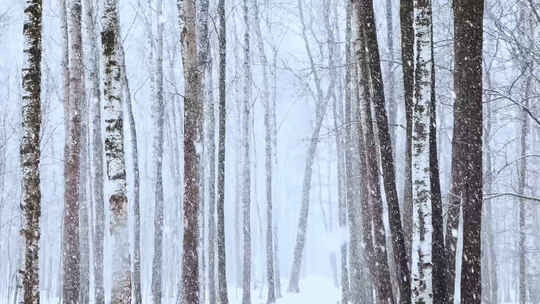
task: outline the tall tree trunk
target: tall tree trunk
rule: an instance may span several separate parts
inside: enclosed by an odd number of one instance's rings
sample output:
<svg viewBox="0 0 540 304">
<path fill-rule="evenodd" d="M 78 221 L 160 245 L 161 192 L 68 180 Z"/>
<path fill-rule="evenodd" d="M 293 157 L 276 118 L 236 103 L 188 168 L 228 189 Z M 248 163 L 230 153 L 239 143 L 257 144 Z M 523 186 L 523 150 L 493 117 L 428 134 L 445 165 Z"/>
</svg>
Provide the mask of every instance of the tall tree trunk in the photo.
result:
<svg viewBox="0 0 540 304">
<path fill-rule="evenodd" d="M 397 276 L 399 279 L 400 303 L 410 303 L 411 299 L 411 291 L 409 265 L 405 247 L 403 232 L 401 222 L 401 218 L 395 180 L 395 172 L 391 141 L 385 107 L 385 101 L 384 88 L 380 64 L 379 51 L 377 41 L 376 24 L 374 16 L 372 0 L 360 0 L 360 12 L 361 16 L 360 20 L 365 30 L 366 44 L 373 97 L 372 102 L 377 125 L 380 152 L 386 201 L 388 205 L 388 211 L 390 230 L 391 231 L 394 259 L 398 271 Z"/>
<path fill-rule="evenodd" d="M 390 134 L 391 142 L 394 144 L 393 149 L 395 152 L 397 121 L 397 110 L 396 103 L 394 99 L 395 84 L 394 71 L 394 48 L 393 15 L 393 0 L 386 0 L 386 6 L 385 10 L 386 16 L 387 43 L 388 51 L 388 64 L 386 65 L 387 71 L 388 88 L 387 92 L 388 96 L 387 100 L 387 104 L 389 111 L 389 120 Z"/>
<path fill-rule="evenodd" d="M 91 150 L 93 172 L 92 179 L 94 214 L 93 252 L 94 270 L 94 299 L 97 304 L 104 304 L 105 300 L 103 277 L 103 256 L 105 217 L 104 211 L 103 186 L 103 148 L 101 122 L 101 104 L 100 81 L 99 66 L 100 62 L 96 29 L 96 9 L 92 0 L 85 0 L 84 4 L 86 11 L 86 30 L 89 41 L 89 52 L 90 63 L 88 67 L 90 83 L 90 98 L 89 102 L 90 112 L 92 119 L 92 136 L 91 140 L 92 152 Z"/>
<path fill-rule="evenodd" d="M 307 35 L 308 30 L 304 18 L 302 0 L 297 0 L 298 9 L 302 26 L 302 37 L 304 41 L 304 46 L 308 55 L 310 63 L 310 68 L 316 88 L 316 107 L 315 124 L 312 133 L 310 143 L 308 148 L 304 172 L 302 191 L 302 197 L 297 234 L 291 271 L 288 289 L 289 292 L 299 292 L 299 281 L 306 236 L 308 218 L 310 201 L 310 194 L 312 174 L 312 168 L 319 139 L 319 135 L 326 112 L 329 96 L 323 96 L 320 77 L 316 67 Z M 330 92 L 334 84 L 335 79 L 331 78 L 328 92 Z"/>
<path fill-rule="evenodd" d="M 526 199 L 520 197 L 519 202 L 519 304 L 525 304 L 527 301 L 527 259 L 526 254 L 527 250 L 526 246 L 527 242 L 527 218 L 529 218 Z M 518 193 L 524 196 L 526 195 L 528 162 L 527 161 L 527 155 L 528 147 L 527 147 L 529 128 L 529 116 L 525 110 L 521 110 L 521 117 L 520 144 L 520 152 L 518 184 Z M 529 108 L 529 103 L 531 83 L 531 76 L 529 75 L 525 81 L 524 96 L 525 94 L 524 108 Z"/>
<path fill-rule="evenodd" d="M 152 287 L 153 303 L 161 304 L 162 296 L 162 275 L 163 237 L 163 220 L 164 216 L 163 195 L 163 178 L 162 174 L 163 166 L 163 153 L 164 95 L 163 72 L 163 40 L 164 30 L 163 22 L 159 21 L 163 16 L 163 0 L 158 0 L 156 4 L 157 24 L 156 58 L 155 67 L 155 93 L 153 105 L 154 123 L 153 153 L 155 192 L 154 225 L 154 252 L 152 264 Z"/>
<path fill-rule="evenodd" d="M 226 253 L 224 204 L 225 198 L 225 163 L 226 149 L 225 145 L 226 139 L 226 30 L 225 7 L 225 0 L 219 0 L 217 10 L 219 22 L 219 33 L 218 37 L 219 41 L 219 101 L 218 110 L 219 108 L 218 152 L 218 162 L 217 199 L 217 245 L 218 267 L 218 298 L 220 304 L 228 304 L 226 265 Z"/>
<path fill-rule="evenodd" d="M 22 181 L 22 197 L 20 206 L 23 216 L 21 233 L 25 241 L 24 258 L 24 268 L 20 271 L 23 290 L 23 302 L 29 304 L 39 304 L 40 300 L 39 287 L 39 258 L 38 254 L 39 248 L 40 231 L 39 224 L 41 204 L 40 177 L 39 166 L 40 158 L 41 103 L 40 99 L 42 42 L 42 0 L 26 0 L 24 12 L 24 22 L 23 33 L 25 38 L 24 47 L 24 58 L 22 72 L 22 85 L 23 91 L 21 111 L 22 117 L 22 138 L 20 144 L 20 157 Z"/>
<path fill-rule="evenodd" d="M 199 262 L 198 249 L 199 227 L 198 219 L 199 215 L 200 193 L 199 173 L 202 141 L 202 125 L 201 121 L 203 105 L 199 99 L 200 81 L 200 66 L 197 59 L 196 7 L 196 0 L 190 1 L 178 0 L 178 5 L 181 33 L 180 40 L 185 83 L 184 106 L 184 208 L 184 228 L 182 274 L 183 291 L 182 296 L 182 303 L 199 304 Z"/>
<path fill-rule="evenodd" d="M 402 207 L 403 213 L 403 226 L 405 243 L 407 252 L 411 252 L 412 230 L 412 179 L 411 175 L 412 157 L 412 114 L 414 87 L 414 68 L 413 64 L 414 60 L 414 41 L 413 18 L 413 0 L 400 0 L 400 17 L 401 39 L 401 53 L 403 76 L 404 98 L 406 128 L 405 143 L 405 153 L 403 199 Z"/>
<path fill-rule="evenodd" d="M 461 278 L 461 303 L 474 304 L 481 302 L 481 232 L 481 216 L 483 195 L 482 190 L 482 117 L 482 53 L 483 31 L 483 1 L 475 1 L 457 0 L 453 2 L 454 22 L 454 51 L 455 55 L 454 88 L 456 95 L 454 106 L 454 132 L 452 144 L 452 164 L 456 171 L 452 176 L 452 196 L 456 196 L 458 201 L 462 203 L 463 225 L 463 250 Z M 453 281 L 454 276 L 449 276 L 448 280 Z"/>
<path fill-rule="evenodd" d="M 413 111 L 413 130 L 412 145 L 413 149 L 412 162 L 413 206 L 413 231 L 411 256 L 412 302 L 426 304 L 433 303 L 433 256 L 432 251 L 433 241 L 432 204 L 430 156 L 431 96 L 432 91 L 433 55 L 431 51 L 431 13 L 431 0 L 414 0 L 415 57 L 415 69 Z"/>
<path fill-rule="evenodd" d="M 128 217 L 126 187 L 126 172 L 124 155 L 122 93 L 120 57 L 120 39 L 119 22 L 117 12 L 117 0 L 106 0 L 104 4 L 103 29 L 101 34 L 105 69 L 104 90 L 105 100 L 104 107 L 105 133 L 105 153 L 107 178 L 106 182 L 107 196 L 110 205 L 111 215 L 110 231 L 112 244 L 112 285 L 111 304 L 126 304 L 131 302 L 131 282 Z"/>
<path fill-rule="evenodd" d="M 486 206 L 487 227 L 488 231 L 487 231 L 489 251 L 489 278 L 485 278 L 490 280 L 490 295 L 489 299 L 490 303 L 499 303 L 498 300 L 497 257 L 495 248 L 494 235 L 494 211 L 491 203 L 487 203 Z M 492 99 L 490 94 L 487 94 L 485 103 L 486 107 L 486 125 L 484 138 L 486 163 L 485 178 L 485 193 L 489 194 L 493 192 L 493 171 L 492 167 L 493 163 L 492 158 L 491 140 L 493 120 L 492 105 Z M 486 72 L 486 85 L 488 86 L 488 90 L 491 89 L 491 81 L 490 68 Z"/>
<path fill-rule="evenodd" d="M 81 113 L 84 96 L 84 86 L 83 61 L 81 23 L 81 0 L 70 1 L 70 28 L 69 32 L 70 40 L 70 51 L 69 55 L 70 67 L 70 81 L 68 114 L 68 127 L 66 131 L 65 142 L 66 147 L 64 179 L 65 178 L 63 233 L 64 250 L 63 255 L 63 300 L 72 303 L 78 303 L 80 299 L 80 244 L 79 209 L 80 203 L 79 198 L 81 148 Z"/>
<path fill-rule="evenodd" d="M 433 14 L 431 13 L 430 24 L 431 30 L 430 44 L 431 58 L 431 65 L 430 108 L 429 151 L 430 175 L 431 198 L 432 204 L 432 223 L 433 227 L 432 244 L 432 258 L 433 268 L 432 272 L 433 276 L 433 297 L 438 303 L 447 304 L 446 281 L 446 264 L 444 256 L 444 226 L 443 211 L 441 193 L 437 143 L 437 118 L 436 95 L 435 61 L 433 37 Z M 432 13 L 432 3 L 431 5 L 431 11 Z"/>
<path fill-rule="evenodd" d="M 362 215 L 365 258 L 369 266 L 371 275 L 376 288 L 377 298 L 377 303 L 394 303 L 386 251 L 385 234 L 384 229 L 374 227 L 383 227 L 383 211 L 378 172 L 378 163 L 372 122 L 370 85 L 369 66 L 366 43 L 366 36 L 364 30 L 361 1 L 353 1 L 353 11 L 355 19 L 355 35 L 354 39 L 355 55 L 359 66 L 358 77 L 359 96 L 360 122 L 358 126 L 360 143 L 360 155 L 361 159 L 360 172 L 362 176 L 366 176 L 367 180 L 362 197 Z"/>
<path fill-rule="evenodd" d="M 242 121 L 242 145 L 243 163 L 242 176 L 243 180 L 242 185 L 242 217 L 243 221 L 242 225 L 243 237 L 243 268 L 242 285 L 243 289 L 242 304 L 251 304 L 251 219 L 250 215 L 251 211 L 251 184 L 250 161 L 250 155 L 249 136 L 250 132 L 249 125 L 250 120 L 251 92 L 251 80 L 250 53 L 250 32 L 249 9 L 248 0 L 243 0 L 244 39 L 243 44 L 244 60 L 243 64 L 244 72 L 244 97 L 242 110 L 243 114 Z"/>
<path fill-rule="evenodd" d="M 272 204 L 272 187 L 273 183 L 272 168 L 273 164 L 272 159 L 272 133 L 271 110 L 269 75 L 268 61 L 267 59 L 261 27 L 259 5 L 258 0 L 254 0 L 254 6 L 255 30 L 257 38 L 257 46 L 259 54 L 260 62 L 262 66 L 264 118 L 265 138 L 265 164 L 266 176 L 265 182 L 266 192 L 265 190 L 267 207 L 266 214 L 266 277 L 268 288 L 267 303 L 274 303 L 276 299 L 275 292 L 273 248 L 273 222 L 272 218 L 273 213 Z"/>
</svg>

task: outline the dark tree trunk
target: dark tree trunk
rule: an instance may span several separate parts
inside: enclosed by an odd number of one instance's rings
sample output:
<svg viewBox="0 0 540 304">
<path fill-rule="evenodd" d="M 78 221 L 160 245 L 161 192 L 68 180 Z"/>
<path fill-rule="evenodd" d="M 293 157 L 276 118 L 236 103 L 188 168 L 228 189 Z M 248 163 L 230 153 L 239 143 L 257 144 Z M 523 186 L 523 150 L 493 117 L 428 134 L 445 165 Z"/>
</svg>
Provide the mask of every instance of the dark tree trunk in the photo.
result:
<svg viewBox="0 0 540 304">
<path fill-rule="evenodd" d="M 482 134 L 483 130 L 482 121 L 482 53 L 483 31 L 483 17 L 484 1 L 455 0 L 453 4 L 454 20 L 454 50 L 455 54 L 454 87 L 456 98 L 454 105 L 454 132 L 452 144 L 452 159 L 453 171 L 452 182 L 453 190 L 451 195 L 457 197 L 462 203 L 463 225 L 463 252 L 461 278 L 461 303 L 474 304 L 481 303 L 481 222 L 483 193 L 482 192 Z"/>
<path fill-rule="evenodd" d="M 433 42 L 433 22 L 431 13 L 431 43 L 431 90 L 430 111 L 429 150 L 430 174 L 430 181 L 432 210 L 432 225 L 433 229 L 432 240 L 432 277 L 433 299 L 438 303 L 443 304 L 447 303 L 445 267 L 444 251 L 444 228 L 443 213 L 439 171 L 437 141 L 437 119 L 436 115 L 437 111 L 436 102 L 436 76 Z"/>
<path fill-rule="evenodd" d="M 395 172 L 391 140 L 385 106 L 384 88 L 381 70 L 381 66 L 377 41 L 376 23 L 374 15 L 372 0 L 360 0 L 360 19 L 365 30 L 366 45 L 371 83 L 371 87 L 373 92 L 372 102 L 377 125 L 381 162 L 386 200 L 388 205 L 388 213 L 394 256 L 394 261 L 398 270 L 397 276 L 399 279 L 400 303 L 410 303 L 411 299 L 410 272 L 401 223 L 401 218 L 396 186 L 395 181 Z"/>
<path fill-rule="evenodd" d="M 225 162 L 226 118 L 226 30 L 225 7 L 225 0 L 219 0 L 217 10 L 219 21 L 219 106 L 219 113 L 218 120 L 219 124 L 218 137 L 218 168 L 217 172 L 218 176 L 217 185 L 217 241 L 218 271 L 218 299 L 220 304 L 228 304 L 227 283 L 226 269 L 225 230 L 224 204 L 225 194 Z"/>
<path fill-rule="evenodd" d="M 70 51 L 69 55 L 70 67 L 69 75 L 70 75 L 68 107 L 68 126 L 65 137 L 65 169 L 64 176 L 65 180 L 63 232 L 63 242 L 64 246 L 63 257 L 63 301 L 71 303 L 78 303 L 80 295 L 80 256 L 79 197 L 81 146 L 81 109 L 84 97 L 83 76 L 81 17 L 81 4 L 80 0 L 70 2 L 69 14 L 70 30 Z"/>
<path fill-rule="evenodd" d="M 413 0 L 401 0 L 400 4 L 401 38 L 401 44 L 404 95 L 405 118 L 406 124 L 406 133 L 404 175 L 403 200 L 402 204 L 403 216 L 403 227 L 406 250 L 407 254 L 411 251 L 412 229 L 412 174 L 411 170 L 412 154 L 412 110 L 414 86 L 414 68 L 413 64 L 414 60 L 413 54 L 414 50 L 413 9 Z"/>
</svg>

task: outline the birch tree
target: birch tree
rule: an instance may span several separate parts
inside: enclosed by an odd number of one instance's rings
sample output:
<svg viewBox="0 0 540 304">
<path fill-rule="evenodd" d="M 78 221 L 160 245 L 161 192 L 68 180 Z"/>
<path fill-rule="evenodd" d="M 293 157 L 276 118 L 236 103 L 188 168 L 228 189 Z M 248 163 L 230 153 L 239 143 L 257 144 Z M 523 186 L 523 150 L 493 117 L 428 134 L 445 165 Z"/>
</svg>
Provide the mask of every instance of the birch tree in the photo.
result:
<svg viewBox="0 0 540 304">
<path fill-rule="evenodd" d="M 69 93 L 67 119 L 67 127 L 65 139 L 65 168 L 64 177 L 65 181 L 64 196 L 63 243 L 63 300 L 72 303 L 80 303 L 80 269 L 81 265 L 80 240 L 80 210 L 81 156 L 82 139 L 81 128 L 81 114 L 84 97 L 84 85 L 82 40 L 81 23 L 81 0 L 70 1 L 69 14 L 69 40 L 70 44 L 69 61 Z"/>
<path fill-rule="evenodd" d="M 202 104 L 199 99 L 200 81 L 200 68 L 197 57 L 196 5 L 198 0 L 177 0 L 179 14 L 181 33 L 180 37 L 183 68 L 185 83 L 184 106 L 184 212 L 184 229 L 182 271 L 182 282 L 183 288 L 182 303 L 199 304 L 199 264 L 198 249 L 199 227 L 198 218 L 199 214 L 200 194 L 199 171 L 202 140 Z"/>
<path fill-rule="evenodd" d="M 39 304 L 40 300 L 39 285 L 39 252 L 41 200 L 40 181 L 40 148 L 41 108 L 40 90 L 41 82 L 42 32 L 42 0 L 27 0 L 24 7 L 24 23 L 23 32 L 25 40 L 23 50 L 24 57 L 22 71 L 22 86 L 23 90 L 21 110 L 22 118 L 22 136 L 20 144 L 20 154 L 22 185 L 21 211 L 23 216 L 21 233 L 25 242 L 24 251 L 24 266 L 20 272 L 23 289 L 23 302 L 30 304 Z"/>
<path fill-rule="evenodd" d="M 131 281 L 128 218 L 126 187 L 126 175 L 124 151 L 123 120 L 121 72 L 120 61 L 120 46 L 119 22 L 117 12 L 117 0 L 106 0 L 104 4 L 103 21 L 103 28 L 101 36 L 105 69 L 104 88 L 104 109 L 105 133 L 104 145 L 106 165 L 106 196 L 109 202 L 111 214 L 110 232 L 112 244 L 112 286 L 111 303 L 116 304 L 126 304 L 131 302 Z"/>
<path fill-rule="evenodd" d="M 414 0 L 415 57 L 414 64 L 415 71 L 413 109 L 412 165 L 413 203 L 413 230 L 411 259 L 412 299 L 412 303 L 433 303 L 433 283 L 432 242 L 433 238 L 431 185 L 430 172 L 430 143 L 429 139 L 430 129 L 430 109 L 432 78 L 432 63 L 431 42 L 432 38 L 431 25 L 431 0 Z"/>
</svg>

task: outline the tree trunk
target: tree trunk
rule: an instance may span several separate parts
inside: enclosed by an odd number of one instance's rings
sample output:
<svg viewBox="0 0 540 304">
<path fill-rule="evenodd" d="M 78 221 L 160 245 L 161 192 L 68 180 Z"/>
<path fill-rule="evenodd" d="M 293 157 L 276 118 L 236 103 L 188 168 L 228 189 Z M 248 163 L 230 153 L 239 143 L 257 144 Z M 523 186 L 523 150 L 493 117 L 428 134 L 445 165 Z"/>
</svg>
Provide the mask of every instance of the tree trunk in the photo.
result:
<svg viewBox="0 0 540 304">
<path fill-rule="evenodd" d="M 304 20 L 302 0 L 297 1 L 302 27 L 302 37 L 304 41 L 304 45 L 310 61 L 310 70 L 313 76 L 316 88 L 316 108 L 315 123 L 307 153 L 303 181 L 301 208 L 299 218 L 298 229 L 295 246 L 292 266 L 288 289 L 289 292 L 299 292 L 299 281 L 306 236 L 308 215 L 309 214 L 310 194 L 312 174 L 312 168 L 319 139 L 319 135 L 326 112 L 329 96 L 323 96 L 321 85 L 321 81 L 317 70 L 308 40 L 307 35 L 308 30 Z M 335 79 L 330 79 L 329 92 L 333 86 Z"/>
<path fill-rule="evenodd" d="M 161 304 L 162 296 L 162 276 L 163 236 L 163 219 L 164 215 L 163 196 L 163 178 L 162 174 L 163 166 L 163 159 L 164 97 L 163 70 L 163 41 L 164 35 L 163 22 L 159 21 L 163 16 L 163 0 L 158 0 L 156 4 L 157 27 L 156 62 L 150 63 L 155 65 L 155 96 L 153 96 L 154 131 L 153 146 L 153 155 L 155 191 L 154 226 L 154 252 L 152 264 L 152 285 L 153 303 Z"/>
<path fill-rule="evenodd" d="M 261 27 L 260 14 L 258 0 L 254 0 L 254 6 L 255 30 L 257 38 L 257 45 L 260 61 L 262 68 L 264 116 L 265 140 L 265 164 L 266 176 L 265 182 L 266 190 L 265 192 L 267 205 L 266 216 L 266 277 L 268 288 L 267 303 L 273 303 L 276 301 L 274 276 L 273 241 L 273 222 L 272 217 L 273 213 L 272 206 L 272 187 L 273 183 L 272 168 L 273 164 L 272 159 L 272 134 L 271 109 L 270 90 L 268 64 Z"/>
<path fill-rule="evenodd" d="M 92 181 L 94 212 L 93 246 L 94 276 L 94 297 L 96 304 L 104 304 L 105 300 L 103 277 L 103 254 L 105 221 L 103 191 L 103 148 L 101 124 L 101 101 L 99 68 L 100 60 L 99 56 L 96 32 L 96 10 L 91 0 L 85 0 L 86 16 L 86 25 L 87 36 L 89 40 L 89 53 L 90 63 L 88 67 L 90 83 L 90 98 L 89 102 L 90 112 L 92 119 L 91 157 L 93 170 Z"/>
<path fill-rule="evenodd" d="M 403 232 L 401 222 L 401 218 L 395 180 L 395 173 L 391 142 L 385 106 L 384 88 L 381 71 L 376 29 L 372 0 L 360 0 L 360 20 L 362 25 L 365 30 L 366 44 L 371 82 L 373 93 L 373 101 L 372 99 L 377 126 L 385 193 L 388 209 L 389 222 L 392 240 L 394 259 L 398 271 L 397 276 L 399 279 L 400 303 L 410 303 L 411 299 L 411 291 L 409 265 L 405 247 Z"/>
<path fill-rule="evenodd" d="M 481 242 L 481 215 L 483 194 L 482 188 L 482 63 L 483 19 L 484 1 L 475 1 L 457 0 L 453 2 L 454 20 L 454 50 L 455 54 L 454 87 L 456 98 L 454 105 L 454 132 L 452 144 L 452 164 L 456 171 L 452 178 L 452 196 L 457 196 L 458 202 L 462 201 L 463 227 L 463 252 L 461 278 L 461 303 L 473 304 L 481 302 L 481 256 L 480 252 Z M 450 276 L 448 281 L 453 281 L 454 276 Z"/>
<path fill-rule="evenodd" d="M 383 211 L 378 172 L 378 165 L 374 134 L 370 101 L 371 101 L 368 58 L 366 52 L 366 37 L 363 26 L 362 7 L 359 1 L 353 1 L 353 10 L 355 17 L 355 53 L 359 68 L 358 78 L 360 94 L 359 103 L 361 122 L 358 127 L 361 132 L 360 143 L 362 162 L 360 166 L 361 175 L 367 177 L 367 184 L 363 192 L 362 203 L 362 214 L 365 254 L 376 289 L 378 303 L 394 303 L 386 251 L 385 235 L 383 221 Z"/>
<path fill-rule="evenodd" d="M 427 0 L 414 0 L 415 60 L 414 98 L 413 109 L 412 165 L 413 203 L 413 229 L 411 261 L 412 269 L 411 273 L 412 285 L 412 303 L 425 304 L 433 303 L 433 257 L 432 250 L 433 242 L 432 205 L 430 156 L 431 96 L 432 90 L 433 56 L 431 49 L 432 34 L 431 29 L 431 2 Z"/>
<path fill-rule="evenodd" d="M 219 0 L 217 10 L 219 22 L 219 103 L 218 107 L 219 111 L 218 150 L 218 162 L 217 199 L 217 245 L 218 267 L 218 298 L 220 304 L 228 304 L 226 265 L 226 253 L 224 204 L 225 198 L 225 158 L 226 152 L 225 148 L 226 136 L 226 30 L 225 7 L 225 0 Z"/>
<path fill-rule="evenodd" d="M 200 81 L 200 66 L 197 59 L 196 6 L 196 0 L 190 1 L 178 0 L 178 5 L 181 33 L 180 40 L 185 83 L 184 106 L 184 220 L 183 258 L 182 265 L 182 282 L 183 286 L 182 303 L 199 304 L 199 262 L 198 249 L 199 227 L 198 219 L 199 215 L 200 193 L 199 173 L 202 141 L 202 104 L 199 99 Z"/>
<path fill-rule="evenodd" d="M 25 241 L 24 258 L 24 266 L 20 272 L 23 289 L 23 298 L 25 304 L 36 304 L 40 303 L 39 284 L 39 258 L 38 254 L 39 248 L 40 231 L 39 224 L 41 204 L 40 177 L 39 167 L 40 157 L 41 103 L 40 99 L 42 42 L 42 0 L 27 0 L 24 11 L 24 24 L 23 33 L 25 38 L 24 47 L 24 56 L 22 72 L 22 85 L 23 91 L 21 108 L 22 112 L 22 138 L 20 144 L 20 157 L 22 181 L 22 197 L 20 206 L 23 216 L 21 233 Z"/>
<path fill-rule="evenodd" d="M 386 6 L 385 10 L 386 16 L 387 44 L 388 50 L 388 62 L 386 66 L 387 70 L 388 89 L 387 94 L 387 104 L 389 111 L 389 120 L 390 134 L 391 142 L 395 145 L 392 147 L 395 152 L 397 121 L 397 110 L 396 103 L 394 99 L 395 84 L 394 71 L 394 48 L 393 15 L 393 0 L 386 0 Z"/>
<path fill-rule="evenodd" d="M 432 210 L 432 223 L 433 227 L 432 246 L 432 258 L 433 268 L 432 272 L 433 276 L 433 297 L 438 303 L 447 304 L 445 260 L 444 257 L 444 223 L 439 171 L 437 140 L 437 116 L 436 97 L 435 62 L 433 36 L 433 15 L 431 12 L 430 25 L 431 36 L 430 41 L 431 61 L 430 114 L 429 147 L 430 179 Z"/>
<path fill-rule="evenodd" d="M 101 34 L 105 69 L 104 89 L 105 101 L 104 107 L 105 133 L 105 153 L 107 178 L 106 182 L 107 196 L 110 205 L 111 215 L 110 233 L 112 240 L 112 285 L 111 304 L 127 304 L 131 302 L 131 281 L 128 218 L 126 187 L 126 176 L 123 137 L 123 114 L 122 103 L 120 54 L 119 23 L 117 12 L 117 0 L 107 0 L 104 4 L 103 29 Z"/>
<path fill-rule="evenodd" d="M 405 243 L 407 252 L 411 253 L 412 229 L 412 179 L 411 175 L 412 157 L 412 114 L 414 87 L 414 68 L 413 64 L 414 60 L 414 41 L 413 18 L 413 0 L 400 0 L 400 19 L 402 55 L 402 61 L 404 96 L 405 115 L 406 127 L 406 133 L 404 174 L 403 201 L 402 205 L 403 215 L 403 226 Z"/>
<path fill-rule="evenodd" d="M 79 197 L 81 149 L 81 113 L 84 96 L 84 86 L 83 61 L 81 23 L 81 0 L 70 1 L 70 28 L 69 32 L 70 40 L 70 50 L 69 54 L 70 68 L 69 99 L 68 114 L 68 127 L 66 131 L 65 142 L 66 147 L 64 179 L 65 178 L 63 233 L 64 250 L 63 255 L 63 301 L 71 303 L 78 303 L 80 299 L 80 245 L 79 208 L 80 204 Z"/>
<path fill-rule="evenodd" d="M 250 215 L 251 211 L 251 185 L 250 160 L 249 131 L 251 96 L 251 80 L 250 55 L 250 32 L 249 11 L 248 0 L 243 0 L 244 38 L 243 44 L 244 58 L 243 66 L 244 68 L 244 91 L 242 127 L 242 143 L 243 163 L 242 176 L 243 180 L 242 185 L 242 216 L 243 222 L 242 226 L 243 236 L 243 268 L 242 285 L 243 289 L 242 304 L 251 304 L 251 219 Z"/>
</svg>

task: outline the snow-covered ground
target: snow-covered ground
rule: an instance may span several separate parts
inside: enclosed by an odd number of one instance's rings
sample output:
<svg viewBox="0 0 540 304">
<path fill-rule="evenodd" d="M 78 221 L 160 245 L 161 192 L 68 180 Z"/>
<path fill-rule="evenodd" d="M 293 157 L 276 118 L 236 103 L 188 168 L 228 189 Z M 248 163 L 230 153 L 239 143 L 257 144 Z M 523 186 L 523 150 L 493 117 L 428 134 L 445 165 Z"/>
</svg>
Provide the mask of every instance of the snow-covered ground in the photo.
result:
<svg viewBox="0 0 540 304">
<path fill-rule="evenodd" d="M 339 290 L 334 285 L 331 278 L 316 276 L 304 277 L 300 282 L 300 293 L 286 293 L 286 282 L 289 282 L 284 277 L 282 280 L 282 285 L 283 294 L 282 298 L 278 299 L 276 303 L 281 304 L 333 304 L 339 302 Z M 254 290 L 252 293 L 252 304 L 266 304 L 266 291 Z M 242 290 L 240 289 L 229 293 L 230 301 L 231 304 L 242 304 Z"/>
</svg>

